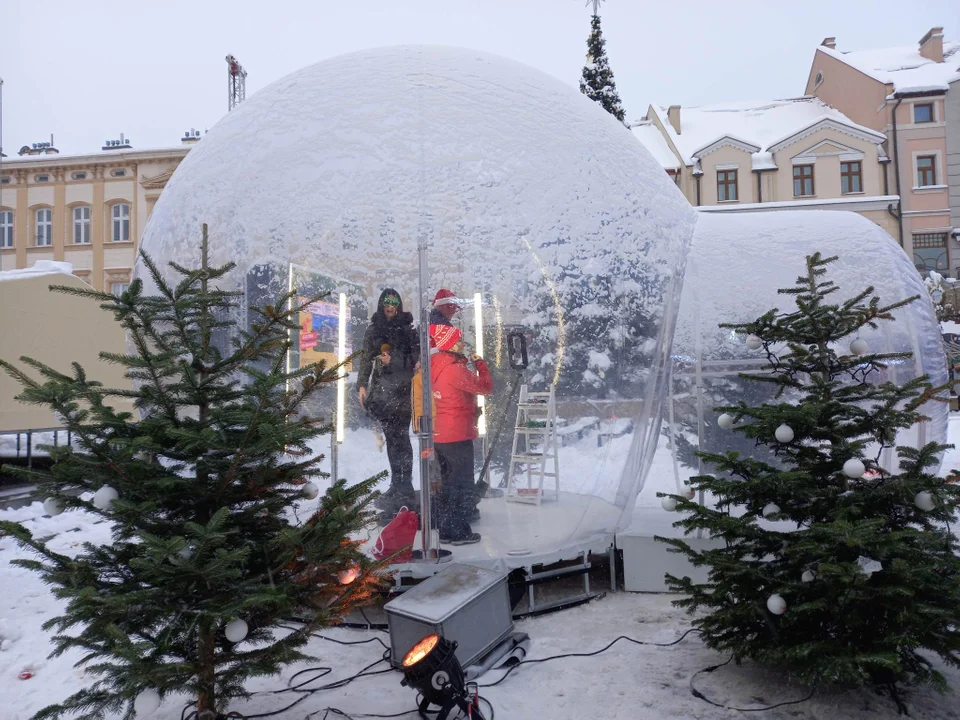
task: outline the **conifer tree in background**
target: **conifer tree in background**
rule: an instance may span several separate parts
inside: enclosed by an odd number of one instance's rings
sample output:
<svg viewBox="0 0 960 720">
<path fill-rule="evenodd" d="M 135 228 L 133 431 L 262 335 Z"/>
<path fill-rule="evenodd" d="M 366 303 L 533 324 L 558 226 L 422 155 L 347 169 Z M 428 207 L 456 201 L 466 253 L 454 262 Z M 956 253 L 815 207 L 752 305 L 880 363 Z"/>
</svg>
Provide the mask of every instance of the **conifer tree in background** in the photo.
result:
<svg viewBox="0 0 960 720">
<path fill-rule="evenodd" d="M 78 648 L 94 682 L 60 703 L 44 708 L 37 719 L 82 712 L 85 718 L 152 707 L 167 693 L 191 693 L 197 708 L 189 717 L 205 720 L 221 717 L 231 699 L 247 696 L 243 683 L 250 677 L 275 674 L 285 664 L 304 659 L 303 646 L 315 630 L 335 623 L 359 604 L 368 602 L 384 567 L 369 561 L 349 537 L 370 522 L 375 478 L 350 486 L 337 479 L 304 522 L 290 522 L 296 501 L 317 496 L 320 456 L 311 456 L 308 442 L 331 429 L 324 421 L 301 415 L 305 400 L 338 377 L 342 369 L 318 363 L 289 372 L 284 368 L 290 330 L 298 328 L 295 291 L 262 310 L 248 332 L 223 321 L 242 294 L 214 289 L 233 266 L 207 266 L 207 226 L 203 227 L 202 266 L 194 271 L 170 263 L 182 279 L 169 285 L 149 257 L 143 258 L 160 294 L 146 297 L 139 278 L 119 297 L 91 290 L 53 288 L 102 303 L 124 327 L 135 350 L 128 355 L 102 354 L 104 359 L 125 366 L 134 390 L 108 389 L 90 380 L 78 364 L 66 375 L 27 357 L 22 359 L 42 380 L 5 362 L 2 367 L 24 385 L 21 400 L 53 409 L 74 438 L 73 447 L 48 448 L 54 461 L 51 471 L 17 473 L 40 484 L 48 514 L 79 508 L 112 523 L 112 540 L 100 546 L 86 542 L 75 557 L 54 552 L 18 523 L 0 522 L 0 534 L 11 535 L 41 559 L 13 561 L 38 573 L 67 608 L 44 625 L 56 631 L 54 656 Z M 236 333 L 231 348 L 220 351 L 212 341 L 213 331 L 226 328 Z M 117 398 L 132 399 L 143 420 L 110 407 Z M 280 630 L 280 621 L 291 616 L 308 618 L 296 632 Z"/>
<path fill-rule="evenodd" d="M 594 13 L 591 20 L 591 32 L 588 38 L 588 52 L 580 83 L 580 89 L 582 93 L 602 106 L 608 112 L 622 122 L 625 118 L 625 113 L 618 95 L 612 69 L 610 67 L 600 26 L 600 18 L 598 14 L 598 1 L 594 0 Z"/>
<path fill-rule="evenodd" d="M 816 254 L 807 258 L 807 271 L 792 288 L 779 291 L 796 299 L 796 312 L 770 311 L 752 323 L 728 326 L 751 336 L 769 361 L 765 373 L 741 376 L 799 397 L 798 403 L 739 404 L 715 408 L 735 419 L 734 431 L 776 452 L 782 468 L 735 452 L 701 455 L 719 474 L 692 478 L 689 484 L 712 498 L 713 506 L 703 506 L 676 495 L 669 496 L 683 515 L 675 526 L 724 541 L 720 549 L 695 550 L 685 540 L 658 538 L 708 572 L 707 583 L 666 575 L 670 588 L 688 595 L 674 604 L 699 614 L 693 622 L 709 647 L 793 672 L 804 683 L 880 684 L 896 698 L 896 682 L 929 683 L 944 690 L 946 681 L 926 653 L 936 653 L 946 664 L 960 668 L 960 548 L 951 527 L 960 498 L 960 489 L 935 476 L 938 455 L 946 446 L 930 443 L 921 448 L 898 447 L 899 469 L 880 466 L 881 451 L 892 446 L 898 432 L 923 421 L 922 406 L 944 393 L 924 376 L 899 385 L 874 379 L 887 364 L 911 357 L 909 353 L 872 354 L 858 331 L 893 319 L 892 312 L 917 298 L 882 306 L 870 287 L 852 299 L 832 304 L 830 297 L 840 289 L 823 277 L 831 260 Z"/>
</svg>

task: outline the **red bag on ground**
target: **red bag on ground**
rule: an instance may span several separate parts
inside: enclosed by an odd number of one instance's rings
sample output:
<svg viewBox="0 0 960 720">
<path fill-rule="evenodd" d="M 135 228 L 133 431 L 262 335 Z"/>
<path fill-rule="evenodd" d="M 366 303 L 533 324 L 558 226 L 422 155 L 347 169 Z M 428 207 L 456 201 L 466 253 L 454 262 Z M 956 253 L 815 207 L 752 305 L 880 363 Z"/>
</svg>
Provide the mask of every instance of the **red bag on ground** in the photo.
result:
<svg viewBox="0 0 960 720">
<path fill-rule="evenodd" d="M 407 548 L 397 556 L 392 562 L 398 563 L 409 562 L 412 552 L 412 548 L 419 525 L 419 520 L 417 514 L 406 507 L 402 507 L 396 516 L 381 532 L 373 552 L 374 558 L 383 559 Z"/>
</svg>

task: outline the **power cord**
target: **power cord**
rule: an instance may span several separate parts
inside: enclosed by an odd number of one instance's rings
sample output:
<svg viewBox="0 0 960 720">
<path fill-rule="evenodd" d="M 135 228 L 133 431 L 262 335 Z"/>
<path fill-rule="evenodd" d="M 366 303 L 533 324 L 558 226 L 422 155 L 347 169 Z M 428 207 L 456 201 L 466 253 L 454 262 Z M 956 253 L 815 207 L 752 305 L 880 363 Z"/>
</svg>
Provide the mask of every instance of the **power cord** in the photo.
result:
<svg viewBox="0 0 960 720">
<path fill-rule="evenodd" d="M 694 683 L 696 679 L 700 674 L 711 673 L 722 667 L 726 666 L 733 660 L 732 656 L 723 663 L 705 668 L 698 671 L 691 677 L 689 684 L 690 689 L 693 696 L 715 707 L 742 712 L 758 712 L 770 710 L 781 707 L 800 704 L 806 702 L 813 696 L 816 688 L 811 688 L 810 692 L 802 699 L 783 702 L 764 707 L 744 708 L 731 706 L 718 703 L 709 699 L 694 687 Z"/>
<path fill-rule="evenodd" d="M 677 639 L 668 643 L 657 643 L 641 641 L 625 636 L 618 637 L 599 650 L 586 653 L 567 653 L 544 658 L 524 659 L 512 665 L 500 679 L 492 683 L 478 686 L 482 688 L 489 688 L 498 686 L 515 670 L 523 665 L 547 662 L 551 660 L 576 657 L 592 657 L 607 651 L 618 642 L 622 640 L 638 645 L 645 645 L 659 647 L 668 647 L 676 645 L 686 638 L 689 634 L 701 632 L 696 628 L 691 628 L 685 632 Z M 744 712 L 759 712 L 786 706 L 800 704 L 809 700 L 813 695 L 816 688 L 812 688 L 808 694 L 800 700 L 788 701 L 764 707 L 752 708 L 743 708 L 726 705 L 712 701 L 694 687 L 694 682 L 699 675 L 712 672 L 728 664 L 734 659 L 732 655 L 726 662 L 697 671 L 691 678 L 689 684 L 692 696 L 718 708 Z"/>
<path fill-rule="evenodd" d="M 587 653 L 567 653 L 543 658 L 525 659 L 512 665 L 500 679 L 493 683 L 478 686 L 482 688 L 494 687 L 500 684 L 515 670 L 523 665 L 541 663 L 557 659 L 577 657 L 592 657 L 600 654 L 608 650 L 619 641 L 623 640 L 638 645 L 647 645 L 661 647 L 668 647 L 676 645 L 692 633 L 700 631 L 695 628 L 691 628 L 674 641 L 667 643 L 657 643 L 641 641 L 625 636 L 618 637 L 599 650 Z"/>
</svg>

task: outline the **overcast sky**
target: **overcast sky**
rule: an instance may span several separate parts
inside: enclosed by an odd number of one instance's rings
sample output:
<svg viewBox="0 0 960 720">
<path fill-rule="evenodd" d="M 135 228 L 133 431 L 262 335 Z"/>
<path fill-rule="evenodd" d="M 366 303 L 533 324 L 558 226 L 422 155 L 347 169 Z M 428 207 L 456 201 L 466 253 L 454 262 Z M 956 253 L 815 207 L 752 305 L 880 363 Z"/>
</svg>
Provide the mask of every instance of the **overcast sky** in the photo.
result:
<svg viewBox="0 0 960 720">
<path fill-rule="evenodd" d="M 61 153 L 91 152 L 122 132 L 139 148 L 177 145 L 186 128 L 210 129 L 226 111 L 226 54 L 233 53 L 248 71 L 247 96 L 301 67 L 350 51 L 393 44 L 422 43 L 464 46 L 499 54 L 532 65 L 576 87 L 585 56 L 590 14 L 583 0 L 277 0 L 270 1 L 166 0 L 116 2 L 107 0 L 0 0 L 0 75 L 3 79 L 3 146 L 11 158 L 22 145 L 49 140 L 51 132 Z M 608 53 L 628 119 L 640 118 L 649 103 L 693 105 L 727 101 L 791 97 L 802 93 L 816 47 L 825 36 L 836 36 L 839 50 L 914 44 L 932 25 L 944 25 L 947 38 L 960 36 L 959 0 L 726 0 L 609 0 L 600 7 Z"/>
</svg>

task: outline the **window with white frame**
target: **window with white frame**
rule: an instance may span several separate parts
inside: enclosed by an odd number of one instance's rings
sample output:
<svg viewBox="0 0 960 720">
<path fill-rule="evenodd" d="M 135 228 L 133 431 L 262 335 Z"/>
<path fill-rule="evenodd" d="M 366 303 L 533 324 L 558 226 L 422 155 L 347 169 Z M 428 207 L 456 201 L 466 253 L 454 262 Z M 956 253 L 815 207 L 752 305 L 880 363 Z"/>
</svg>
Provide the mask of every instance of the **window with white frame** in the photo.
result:
<svg viewBox="0 0 960 720">
<path fill-rule="evenodd" d="M 111 294 L 118 296 L 122 295 L 126 291 L 128 290 L 130 283 L 126 282 L 115 282 L 111 284 Z"/>
<path fill-rule="evenodd" d="M 50 246 L 52 243 L 52 210 L 49 208 L 41 208 L 36 211 L 36 246 Z"/>
<path fill-rule="evenodd" d="M 121 242 L 130 240 L 129 231 L 129 205 L 125 203 L 118 203 L 113 206 L 112 211 L 113 226 L 112 239 L 115 242 Z"/>
<path fill-rule="evenodd" d="M 74 226 L 73 241 L 76 244 L 88 244 L 91 242 L 90 235 L 90 206 L 76 206 L 73 210 L 73 228 Z"/>
<path fill-rule="evenodd" d="M 13 225 L 14 216 L 12 211 L 0 211 L 0 248 L 12 248 L 14 244 L 13 240 L 14 236 L 14 223 Z"/>
<path fill-rule="evenodd" d="M 916 157 L 917 179 L 917 186 L 921 187 L 937 185 L 936 161 L 937 159 L 936 155 L 921 155 Z"/>
</svg>

